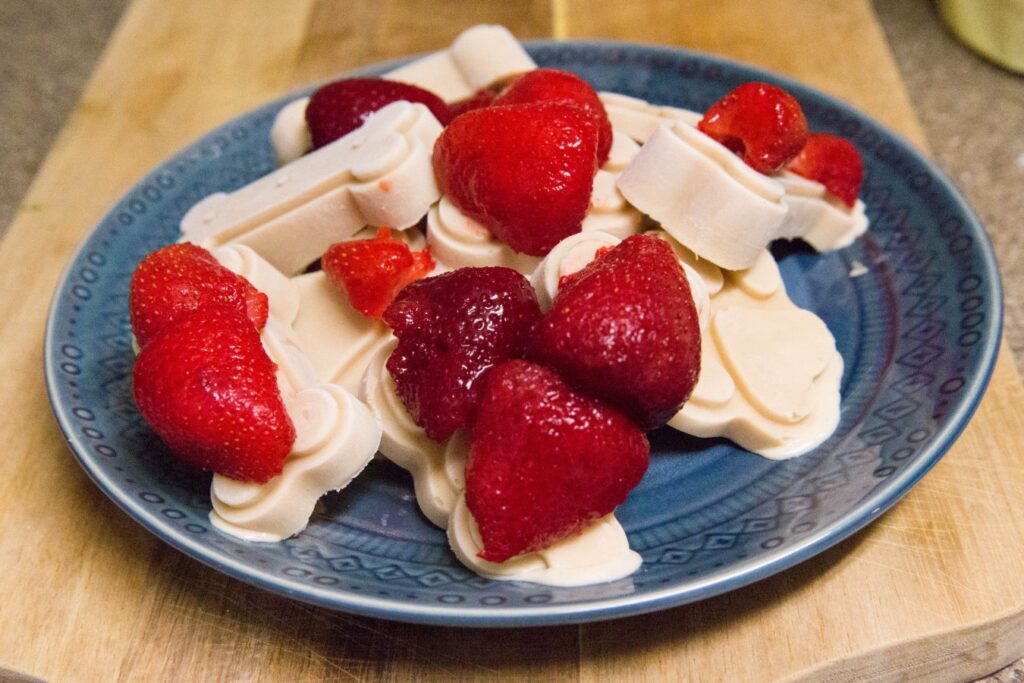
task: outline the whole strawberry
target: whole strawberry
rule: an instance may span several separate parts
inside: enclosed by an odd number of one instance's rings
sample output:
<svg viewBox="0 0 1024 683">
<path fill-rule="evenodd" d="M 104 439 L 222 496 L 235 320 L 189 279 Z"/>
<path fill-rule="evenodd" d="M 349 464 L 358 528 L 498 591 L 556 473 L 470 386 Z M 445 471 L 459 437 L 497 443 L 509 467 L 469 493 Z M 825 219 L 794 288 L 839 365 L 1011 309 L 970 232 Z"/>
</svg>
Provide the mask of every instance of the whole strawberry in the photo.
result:
<svg viewBox="0 0 1024 683">
<path fill-rule="evenodd" d="M 855 204 L 863 178 L 863 162 L 860 154 L 854 145 L 843 137 L 814 133 L 808 136 L 807 142 L 801 151 L 788 165 L 789 170 L 802 176 L 821 183 L 832 194 L 851 207 Z"/>
<path fill-rule="evenodd" d="M 446 125 L 450 118 L 448 107 L 439 97 L 428 91 L 409 84 L 374 78 L 342 79 L 321 87 L 311 97 L 306 109 L 306 118 L 314 149 L 324 146 L 360 127 L 370 115 L 392 102 L 403 100 L 423 104 L 429 109 L 442 125 Z"/>
<path fill-rule="evenodd" d="M 394 238 L 388 228 L 380 228 L 373 239 L 342 242 L 331 245 L 321 259 L 322 268 L 329 281 L 346 297 L 354 308 L 364 315 L 379 319 L 400 290 L 412 281 L 422 278 L 435 267 L 428 250 L 413 252 L 406 243 Z"/>
<path fill-rule="evenodd" d="M 395 381 L 397 392 L 414 421 L 434 440 L 443 441 L 468 422 L 478 400 L 480 377 L 494 365 L 507 359 L 521 357 L 529 332 L 541 315 L 533 288 L 521 274 L 507 267 L 462 268 L 415 282 L 405 287 L 384 314 L 384 321 L 393 328 L 399 342 L 385 365 Z"/>
<path fill-rule="evenodd" d="M 584 80 L 570 72 L 547 68 L 539 68 L 515 77 L 501 93 L 492 102 L 494 106 L 547 101 L 575 104 L 588 112 L 595 122 L 599 133 L 597 153 L 599 167 L 607 161 L 612 143 L 612 128 L 604 106 L 597 94 Z"/>
<path fill-rule="evenodd" d="M 232 309 L 208 307 L 184 315 L 152 337 L 143 347 L 135 362 L 133 391 L 136 403 L 144 419 L 179 459 L 189 465 L 239 480 L 263 483 L 279 473 L 296 437 L 295 429 L 287 413 L 277 384 L 276 367 L 263 348 L 259 333 L 247 317 Z"/>
<path fill-rule="evenodd" d="M 570 277 L 564 279 L 549 311 L 538 324 L 528 345 L 527 358 L 556 369 L 571 385 L 622 410 L 648 430 L 664 424 L 690 396 L 700 373 L 701 339 L 697 312 L 687 280 L 669 244 L 653 236 L 637 235 L 630 237 Z"/>
<path fill-rule="evenodd" d="M 597 163 L 597 128 L 591 115 L 579 106 L 557 102 L 541 102 L 481 108 L 462 114 L 452 121 L 435 143 L 433 161 L 435 174 L 442 192 L 464 213 L 483 225 L 515 251 L 542 257 L 562 239 L 579 231 L 589 205 Z"/>
<path fill-rule="evenodd" d="M 164 327 L 176 321 L 180 316 L 204 307 L 219 306 L 238 311 L 248 316 L 252 325 L 260 329 L 265 325 L 268 314 L 268 301 L 266 295 L 255 289 L 248 281 L 222 266 L 208 250 L 189 243 L 180 243 L 167 246 L 148 255 L 135 270 L 130 284 L 129 307 L 132 329 L 139 344 L 143 346 Z"/>
<path fill-rule="evenodd" d="M 748 165 L 761 173 L 770 174 L 779 170 L 799 153 L 807 139 L 808 132 L 806 119 L 798 102 L 785 91 L 768 83 L 750 82 L 737 87 L 709 108 L 698 125 L 699 129 L 743 158 Z"/>
<path fill-rule="evenodd" d="M 470 449 L 466 467 L 466 503 L 478 526 L 483 543 L 480 557 L 497 563 L 523 553 L 538 550 L 578 532 L 620 505 L 646 472 L 649 460 L 649 445 L 644 433 L 620 412 L 570 388 L 555 372 L 531 363 L 513 360 L 493 368 L 484 379 L 480 405 L 472 428 Z"/>
</svg>

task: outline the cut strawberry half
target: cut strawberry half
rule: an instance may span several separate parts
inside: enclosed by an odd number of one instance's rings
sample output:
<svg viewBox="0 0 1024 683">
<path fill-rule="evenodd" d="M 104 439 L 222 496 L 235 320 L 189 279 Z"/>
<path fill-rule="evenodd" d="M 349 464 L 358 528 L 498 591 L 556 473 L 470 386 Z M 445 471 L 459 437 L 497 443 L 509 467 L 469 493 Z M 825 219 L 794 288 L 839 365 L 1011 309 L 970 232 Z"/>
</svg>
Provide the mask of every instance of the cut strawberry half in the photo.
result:
<svg viewBox="0 0 1024 683">
<path fill-rule="evenodd" d="M 779 170 L 799 153 L 807 138 L 807 123 L 799 103 L 785 91 L 768 83 L 752 82 L 741 85 L 726 95 L 708 109 L 698 125 L 699 129 L 743 158 L 748 165 L 761 173 L 770 174 Z"/>
<path fill-rule="evenodd" d="M 466 503 L 477 524 L 483 543 L 480 558 L 499 563 L 523 553 L 539 550 L 580 531 L 620 505 L 642 477 L 649 463 L 649 445 L 644 433 L 619 411 L 574 390 L 552 370 L 515 359 L 493 368 L 484 378 L 480 404 L 471 432 L 471 443 L 466 468 Z"/>
<path fill-rule="evenodd" d="M 578 106 L 557 101 L 484 107 L 457 116 L 435 142 L 433 164 L 439 187 L 462 212 L 480 223 L 515 251 L 541 257 L 568 235 L 579 232 L 589 204 L 597 167 L 597 130 L 592 115 Z"/>
<path fill-rule="evenodd" d="M 268 301 L 266 295 L 258 291 L 245 279 L 222 266 L 208 250 L 190 243 L 179 243 L 167 246 L 148 255 L 134 271 L 130 285 L 129 309 L 133 333 L 141 347 L 166 326 L 173 323 L 182 315 L 202 308 L 214 306 L 229 308 L 245 314 L 256 328 L 262 328 L 266 323 L 268 315 Z"/>
<path fill-rule="evenodd" d="M 807 142 L 801 151 L 788 165 L 789 170 L 804 177 L 821 183 L 832 194 L 851 207 L 855 204 L 863 178 L 863 162 L 860 154 L 854 145 L 845 138 L 826 134 L 814 133 L 808 136 Z"/>
<path fill-rule="evenodd" d="M 321 259 L 322 268 L 329 281 L 346 297 L 354 309 L 367 316 L 380 319 L 385 310 L 404 287 L 414 281 L 424 277 L 434 269 L 435 265 L 427 248 L 419 252 L 413 252 L 407 244 L 393 237 L 389 228 L 381 227 L 373 239 L 342 242 L 331 245 Z"/>
<path fill-rule="evenodd" d="M 698 315 L 687 279 L 668 243 L 648 234 L 630 237 L 570 277 L 564 278 L 550 310 L 537 325 L 528 347 L 526 357 L 555 369 L 572 385 L 620 409 L 647 429 L 657 428 L 674 415 L 691 394 L 700 372 L 701 338 Z"/>
<path fill-rule="evenodd" d="M 287 413 L 277 384 L 276 367 L 262 345 L 260 334 L 245 315 L 233 309 L 213 306 L 180 315 L 174 325 L 166 326 L 144 345 L 136 360 L 133 373 L 134 398 L 142 416 L 178 459 L 191 466 L 212 471 L 237 480 L 263 483 L 279 473 L 296 437 L 295 429 Z"/>
</svg>

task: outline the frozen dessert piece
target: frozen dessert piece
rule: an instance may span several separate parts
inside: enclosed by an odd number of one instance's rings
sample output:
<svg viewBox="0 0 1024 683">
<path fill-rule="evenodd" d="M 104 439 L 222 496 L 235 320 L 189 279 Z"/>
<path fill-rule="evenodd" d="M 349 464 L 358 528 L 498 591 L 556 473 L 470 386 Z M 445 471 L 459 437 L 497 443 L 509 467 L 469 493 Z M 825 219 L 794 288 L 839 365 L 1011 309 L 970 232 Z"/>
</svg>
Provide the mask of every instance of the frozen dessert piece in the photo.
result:
<svg viewBox="0 0 1024 683">
<path fill-rule="evenodd" d="M 183 239 L 210 248 L 231 242 L 248 245 L 286 275 L 294 275 L 319 257 L 330 244 L 348 239 L 367 225 L 384 225 L 402 229 L 416 224 L 439 197 L 431 165 L 431 149 L 442 128 L 425 106 L 396 101 L 372 115 L 360 129 L 279 169 L 230 194 L 216 193 L 204 199 L 191 209 L 182 220 Z"/>
<path fill-rule="evenodd" d="M 493 236 L 489 230 L 464 214 L 445 197 L 429 210 L 427 228 L 427 240 L 433 257 L 442 271 L 465 267 L 500 266 L 508 267 L 528 275 L 540 261 L 537 257 L 519 253 Z"/>
<path fill-rule="evenodd" d="M 640 231 L 642 224 L 642 214 L 626 202 L 616 185 L 618 178 L 639 151 L 640 147 L 628 136 L 618 131 L 613 131 L 613 141 L 608 159 L 595 176 L 588 212 L 582 223 L 582 231 L 599 231 L 611 234 L 623 239 Z"/>
<path fill-rule="evenodd" d="M 703 336 L 700 378 L 690 399 L 668 424 L 676 429 L 700 437 L 725 436 L 746 449 L 775 460 L 797 456 L 811 450 L 831 435 L 838 423 L 843 360 L 827 327 L 814 313 L 796 307 L 788 297 L 776 263 L 769 252 L 764 251 L 751 269 L 725 273 L 725 286 L 711 297 L 712 313 L 711 324 Z"/>
<path fill-rule="evenodd" d="M 698 255 L 725 269 L 751 268 L 760 254 L 777 235 L 786 213 L 786 207 L 782 200 L 784 191 L 780 183 L 752 169 L 730 150 L 687 124 L 678 123 L 671 128 L 661 127 L 647 141 L 631 164 L 624 170 L 618 182 L 618 188 L 630 203 L 659 222 L 664 230 Z"/>
<path fill-rule="evenodd" d="M 642 560 L 639 554 L 630 549 L 625 532 L 612 513 L 607 515 L 575 535 L 557 542 L 544 549 L 514 557 L 501 563 L 490 562 L 479 557 L 482 545 L 478 528 L 466 505 L 464 496 L 459 496 L 448 526 L 449 543 L 460 562 L 477 573 L 490 579 L 525 581 L 554 586 L 579 586 L 616 580 L 630 575 L 640 567 Z"/>
<path fill-rule="evenodd" d="M 310 99 L 309 97 L 302 97 L 287 104 L 278 112 L 273 123 L 270 134 L 270 139 L 278 164 L 282 165 L 298 159 L 312 148 L 312 141 L 310 132 L 305 119 L 305 111 Z"/>
<path fill-rule="evenodd" d="M 290 338 L 288 325 L 271 318 L 262 335 L 265 348 L 279 368 L 279 384 L 287 412 L 295 427 L 296 437 L 281 473 L 263 485 L 214 475 L 210 491 L 212 506 L 210 521 L 218 530 L 251 541 L 278 541 L 298 533 L 305 528 L 317 501 L 325 493 L 343 488 L 363 469 L 376 453 L 380 440 L 381 432 L 369 409 L 349 392 L 334 384 L 316 384 L 304 359 Z"/>
<path fill-rule="evenodd" d="M 397 344 L 397 340 L 392 337 L 376 349 L 366 369 L 360 395 L 369 407 L 382 429 L 380 448 L 381 454 L 410 473 L 413 478 L 417 504 L 428 519 L 441 528 L 447 527 L 450 514 L 460 493 L 464 488 L 464 469 L 467 446 L 463 432 L 459 431 L 445 442 L 438 442 L 427 437 L 425 431 L 415 423 L 397 394 L 394 381 L 384 365 Z"/>
<path fill-rule="evenodd" d="M 786 190 L 782 202 L 789 208 L 778 234 L 779 238 L 802 238 L 819 252 L 826 252 L 846 247 L 867 230 L 868 224 L 864 203 L 859 198 L 851 208 L 829 193 L 821 183 L 804 178 L 788 171 L 775 176 Z"/>
<path fill-rule="evenodd" d="M 678 121 L 695 127 L 702 117 L 700 113 L 674 107 L 654 105 L 641 99 L 611 92 L 598 92 L 614 129 L 640 143 L 645 143 L 661 125 L 673 127 Z"/>
<path fill-rule="evenodd" d="M 449 48 L 424 57 L 386 73 L 383 78 L 404 82 L 432 91 L 447 102 L 452 102 L 470 97 L 478 90 L 492 86 L 514 75 L 536 68 L 536 64 L 508 29 L 499 25 L 477 25 L 466 30 L 457 37 Z"/>
<path fill-rule="evenodd" d="M 295 332 L 320 381 L 338 384 L 351 393 L 358 393 L 362 375 L 372 354 L 391 336 L 388 328 L 380 321 L 363 315 L 352 308 L 320 270 L 294 277 L 292 281 L 297 287 L 301 296 L 301 303 L 294 325 Z"/>
</svg>

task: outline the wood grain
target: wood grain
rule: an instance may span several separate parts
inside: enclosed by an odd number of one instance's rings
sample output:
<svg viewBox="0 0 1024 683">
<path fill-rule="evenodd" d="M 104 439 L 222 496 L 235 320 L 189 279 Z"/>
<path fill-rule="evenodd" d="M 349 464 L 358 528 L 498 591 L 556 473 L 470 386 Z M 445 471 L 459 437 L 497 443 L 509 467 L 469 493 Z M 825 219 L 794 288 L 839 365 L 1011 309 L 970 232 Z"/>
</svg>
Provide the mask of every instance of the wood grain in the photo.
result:
<svg viewBox="0 0 1024 683">
<path fill-rule="evenodd" d="M 1024 392 L 1009 354 L 1002 352 L 991 387 L 975 418 L 947 457 L 897 506 L 864 532 L 788 572 L 716 599 L 641 617 L 581 627 L 488 631 L 411 626 L 333 613 L 259 591 L 208 569 L 157 541 L 105 499 L 74 463 L 51 416 L 42 383 L 41 339 L 47 303 L 67 257 L 105 209 L 147 169 L 213 126 L 295 87 L 368 62 L 443 47 L 463 28 L 482 21 L 504 23 L 520 36 L 603 37 L 686 46 L 726 55 L 771 68 L 838 95 L 922 145 L 924 140 L 877 23 L 866 1 L 589 1 L 448 3 L 441 0 L 267 3 L 139 0 L 126 13 L 81 100 L 47 159 L 0 249 L 0 341 L 0 434 L 8 448 L 0 465 L 0 625 L 0 665 L 53 680 L 490 680 L 768 680 L 794 676 L 809 680 L 955 680 L 982 675 L 1021 652 L 1020 621 L 1024 608 L 1023 548 L 1024 520 L 1013 504 L 1024 483 L 1019 451 L 1024 425 L 1018 411 Z"/>
</svg>

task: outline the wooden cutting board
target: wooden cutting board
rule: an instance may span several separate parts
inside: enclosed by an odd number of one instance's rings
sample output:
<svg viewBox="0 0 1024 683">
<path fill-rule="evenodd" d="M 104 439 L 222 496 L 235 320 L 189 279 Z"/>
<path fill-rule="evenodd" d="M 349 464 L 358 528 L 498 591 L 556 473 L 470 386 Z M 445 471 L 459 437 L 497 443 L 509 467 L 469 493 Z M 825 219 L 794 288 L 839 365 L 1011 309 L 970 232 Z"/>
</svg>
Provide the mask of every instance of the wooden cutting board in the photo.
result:
<svg viewBox="0 0 1024 683">
<path fill-rule="evenodd" d="M 404 625 L 333 613 L 268 594 L 219 574 L 165 546 L 115 508 L 84 475 L 68 452 L 50 412 L 42 380 L 42 334 L 47 304 L 66 259 L 105 209 L 147 169 L 215 125 L 309 81 L 373 61 L 443 47 L 463 28 L 482 22 L 505 23 L 520 37 L 596 37 L 677 45 L 722 54 L 782 72 L 847 100 L 924 147 L 924 138 L 868 0 L 656 1 L 535 0 L 458 3 L 444 0 L 228 2 L 140 0 L 130 7 L 0 247 L 0 438 L 7 446 L 0 474 L 0 665 L 53 680 L 541 679 L 590 680 L 960 680 L 980 676 L 1024 653 L 1024 514 L 1016 501 L 1024 488 L 1022 383 L 1005 347 L 982 406 L 953 449 L 906 498 L 871 527 L 816 558 L 773 578 L 711 600 L 650 615 L 579 627 L 484 631 Z"/>
</svg>

